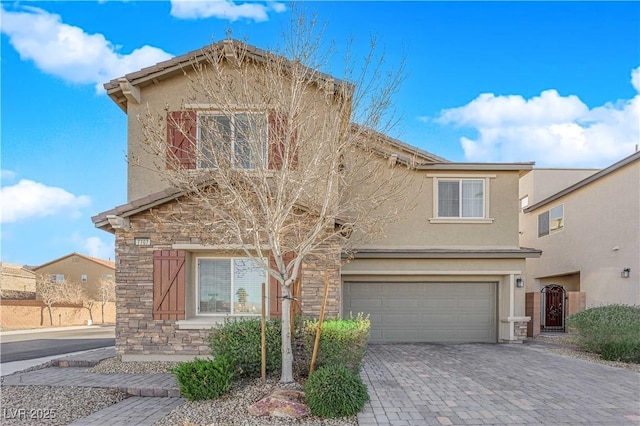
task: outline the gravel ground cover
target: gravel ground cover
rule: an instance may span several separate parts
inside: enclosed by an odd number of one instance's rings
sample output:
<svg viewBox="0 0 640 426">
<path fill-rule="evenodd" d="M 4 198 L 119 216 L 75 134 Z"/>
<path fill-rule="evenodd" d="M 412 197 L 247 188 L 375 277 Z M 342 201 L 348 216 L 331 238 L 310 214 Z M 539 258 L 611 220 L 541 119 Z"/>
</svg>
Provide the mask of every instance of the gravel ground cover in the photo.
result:
<svg viewBox="0 0 640 426">
<path fill-rule="evenodd" d="M 356 416 L 332 419 L 323 419 L 313 416 L 309 416 L 302 419 L 290 419 L 267 417 L 254 417 L 249 414 L 247 409 L 249 405 L 267 396 L 280 387 L 276 379 L 270 379 L 263 385 L 259 379 L 252 380 L 243 380 L 235 383 L 227 394 L 216 400 L 187 402 L 174 410 L 170 415 L 155 423 L 156 426 L 166 426 L 181 425 L 185 426 L 200 425 L 259 426 L 278 426 L 291 425 L 310 426 L 314 425 L 333 426 L 358 426 Z M 293 384 L 287 388 L 301 389 L 299 385 Z"/>
<path fill-rule="evenodd" d="M 2 408 L 0 424 L 5 425 L 65 425 L 73 422 L 127 398 L 127 394 L 112 390 L 81 387 L 16 386 L 2 386 L 0 397 L 0 404 Z"/>
</svg>

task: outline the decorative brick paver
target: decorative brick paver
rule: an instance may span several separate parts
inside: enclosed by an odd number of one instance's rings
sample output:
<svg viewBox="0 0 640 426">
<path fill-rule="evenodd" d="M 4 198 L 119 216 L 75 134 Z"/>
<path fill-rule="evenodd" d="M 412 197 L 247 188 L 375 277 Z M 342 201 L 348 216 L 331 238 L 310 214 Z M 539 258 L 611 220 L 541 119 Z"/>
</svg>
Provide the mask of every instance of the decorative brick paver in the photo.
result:
<svg viewBox="0 0 640 426">
<path fill-rule="evenodd" d="M 527 345 L 455 344 L 399 344 L 395 345 L 370 345 L 361 375 L 368 387 L 371 400 L 358 416 L 359 426 L 370 426 L 396 424 L 419 425 L 516 425 L 582 424 L 587 425 L 637 425 L 640 417 L 640 373 L 537 350 Z"/>
<path fill-rule="evenodd" d="M 30 385 L 47 386 L 68 386 L 116 389 L 134 396 L 165 397 L 180 397 L 179 389 L 175 377 L 169 373 L 147 374 L 100 374 L 88 373 L 89 368 L 70 368 L 50 367 L 45 369 L 35 370 L 30 372 L 14 374 L 3 378 L 3 386 L 26 386 Z"/>
<path fill-rule="evenodd" d="M 167 415 L 174 409 L 184 403 L 186 400 L 181 398 L 131 397 L 97 412 L 70 425 L 75 426 L 129 426 L 133 425 L 140 426 L 150 426 Z"/>
</svg>

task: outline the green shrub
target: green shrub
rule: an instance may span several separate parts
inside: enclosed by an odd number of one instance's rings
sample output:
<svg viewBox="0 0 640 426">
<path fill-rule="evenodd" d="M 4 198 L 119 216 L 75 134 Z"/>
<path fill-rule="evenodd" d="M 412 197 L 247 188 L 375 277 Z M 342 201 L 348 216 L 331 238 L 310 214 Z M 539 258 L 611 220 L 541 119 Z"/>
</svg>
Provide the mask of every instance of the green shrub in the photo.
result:
<svg viewBox="0 0 640 426">
<path fill-rule="evenodd" d="M 260 319 L 229 320 L 221 327 L 213 330 L 209 338 L 209 342 L 214 358 L 225 356 L 234 361 L 240 376 L 259 376 L 261 372 L 261 323 Z M 281 367 L 281 323 L 279 319 L 266 321 L 266 337 L 267 359 L 266 367 L 268 372 L 278 371 Z"/>
<path fill-rule="evenodd" d="M 366 350 L 370 332 L 370 319 L 360 314 L 358 316 L 347 319 L 338 319 L 325 321 L 322 326 L 320 342 L 316 363 L 316 367 L 332 365 L 342 365 L 356 373 L 360 370 Z M 303 345 L 304 349 L 301 355 L 305 364 L 309 367 L 318 325 L 318 321 L 305 321 L 303 337 L 304 341 Z"/>
<path fill-rule="evenodd" d="M 341 365 L 334 366 L 324 366 L 315 371 L 306 381 L 304 387 L 306 402 L 312 414 L 320 417 L 327 418 L 350 416 L 357 414 L 369 399 L 367 388 L 358 375 L 351 370 Z"/>
<path fill-rule="evenodd" d="M 568 317 L 566 321 L 567 326 L 577 331 L 579 344 L 589 351 L 600 354 L 601 358 L 608 360 L 640 363 L 640 306 L 618 305 L 609 305 L 584 310 Z"/>
<path fill-rule="evenodd" d="M 180 391 L 182 395 L 190 400 L 201 400 L 218 398 L 226 392 L 231 385 L 234 375 L 234 365 L 227 357 L 219 357 L 214 360 L 197 358 L 193 361 L 179 363 L 172 371 L 176 377 L 180 387 Z"/>
</svg>

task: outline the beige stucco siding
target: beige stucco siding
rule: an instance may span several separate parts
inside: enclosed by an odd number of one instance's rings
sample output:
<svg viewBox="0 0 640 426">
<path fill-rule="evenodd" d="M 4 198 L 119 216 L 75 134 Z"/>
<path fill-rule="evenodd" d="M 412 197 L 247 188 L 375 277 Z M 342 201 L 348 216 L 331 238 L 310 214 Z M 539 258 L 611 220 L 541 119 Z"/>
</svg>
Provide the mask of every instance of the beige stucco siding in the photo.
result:
<svg viewBox="0 0 640 426">
<path fill-rule="evenodd" d="M 221 107 L 212 104 L 213 100 L 196 87 L 201 78 L 194 71 L 189 71 L 186 76 L 180 75 L 164 80 L 159 84 L 154 84 L 140 88 L 141 103 L 127 102 L 128 126 L 128 201 L 136 200 L 170 187 L 167 177 L 166 156 L 153 154 L 146 143 L 142 123 L 149 123 L 148 114 L 165 120 L 167 111 L 178 111 L 188 109 L 194 109 L 198 111 L 219 111 Z M 298 115 L 305 117 L 304 124 L 296 129 L 300 141 L 314 140 L 309 134 L 318 134 L 330 137 L 335 136 L 337 128 L 333 125 L 337 119 L 328 117 L 336 117 L 337 101 L 320 90 L 308 90 L 298 108 Z M 259 82 L 255 83 L 238 84 L 234 87 L 246 87 L 237 93 L 237 106 L 233 102 L 233 97 L 221 106 L 228 109 L 242 111 L 249 108 L 266 113 L 277 106 L 288 93 L 288 84 L 283 82 L 279 93 L 265 94 L 265 90 L 272 90 Z M 166 142 L 166 131 L 159 126 L 161 139 Z M 246 75 L 257 75 L 254 68 L 249 67 Z M 300 153 L 300 162 L 304 161 L 305 156 L 303 148 Z M 249 94 L 247 87 L 256 89 L 255 93 Z M 270 99 L 269 104 L 265 104 L 265 99 Z M 165 126 L 164 120 L 160 125 Z"/>
<path fill-rule="evenodd" d="M 542 168 L 532 170 L 520 179 L 519 199 L 528 196 L 528 205 L 532 205 L 597 172 L 597 169 L 560 169 Z"/>
<path fill-rule="evenodd" d="M 540 259 L 528 259 L 526 280 L 529 291 L 538 291 L 548 283 L 565 284 L 573 291 L 586 292 L 587 307 L 613 303 L 640 304 L 640 162 L 636 161 L 533 211 L 523 214 L 522 245 L 539 248 L 544 252 Z M 549 235 L 538 238 L 537 229 L 538 215 L 558 205 L 564 205 L 564 228 Z M 622 268 L 631 268 L 630 278 L 621 278 Z M 577 277 L 579 277 L 579 288 L 575 288 Z M 564 275 L 572 277 L 559 277 Z"/>
<path fill-rule="evenodd" d="M 450 171 L 432 172 L 408 170 L 407 184 L 411 186 L 407 193 L 405 210 L 385 224 L 381 237 L 365 242 L 361 247 L 465 247 L 490 248 L 505 247 L 514 248 L 519 246 L 518 235 L 518 171 L 476 171 L 454 172 Z M 435 176 L 457 178 L 486 179 L 487 221 L 480 221 L 460 219 L 450 219 L 445 222 L 433 220 L 436 216 L 434 194 Z M 374 214 L 385 214 L 383 208 Z"/>
<path fill-rule="evenodd" d="M 115 268 L 98 263 L 73 253 L 72 255 L 62 258 L 56 261 L 42 266 L 35 269 L 36 273 L 45 275 L 60 274 L 64 275 L 65 281 L 80 283 L 87 293 L 89 297 L 99 299 L 99 288 L 103 275 L 110 275 L 113 279 L 115 272 Z M 86 275 L 86 282 L 82 282 L 82 275 Z"/>
</svg>

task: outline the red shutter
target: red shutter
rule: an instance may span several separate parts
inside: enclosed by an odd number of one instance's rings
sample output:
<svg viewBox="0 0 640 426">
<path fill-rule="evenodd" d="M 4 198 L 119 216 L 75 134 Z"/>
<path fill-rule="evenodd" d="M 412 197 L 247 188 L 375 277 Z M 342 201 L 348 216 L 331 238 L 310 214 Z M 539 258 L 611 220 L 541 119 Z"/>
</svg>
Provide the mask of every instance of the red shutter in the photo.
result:
<svg viewBox="0 0 640 426">
<path fill-rule="evenodd" d="M 156 250 L 153 254 L 153 320 L 180 320 L 185 319 L 185 250 Z"/>
<path fill-rule="evenodd" d="M 269 278 L 269 314 L 271 318 L 276 317 L 282 317 L 282 296 L 281 285 L 279 281 L 270 275 Z M 286 265 L 297 256 L 292 251 L 284 254 L 284 261 Z M 276 268 L 275 259 L 272 254 L 270 256 L 270 264 L 271 268 Z M 292 285 L 291 292 L 294 289 Z"/>
<path fill-rule="evenodd" d="M 175 111 L 167 113 L 167 164 L 169 169 L 175 169 L 179 168 L 192 169 L 196 169 L 196 147 L 197 115 L 195 111 Z"/>
<path fill-rule="evenodd" d="M 281 170 L 284 162 L 283 160 L 287 152 L 287 142 L 289 143 L 289 154 L 290 159 L 289 163 L 291 168 L 294 169 L 297 167 L 298 159 L 297 132 L 293 131 L 288 142 L 287 140 L 287 129 L 288 121 L 286 115 L 274 112 L 269 114 L 269 139 L 268 143 L 269 147 L 269 161 L 268 168 L 274 170 Z"/>
</svg>

